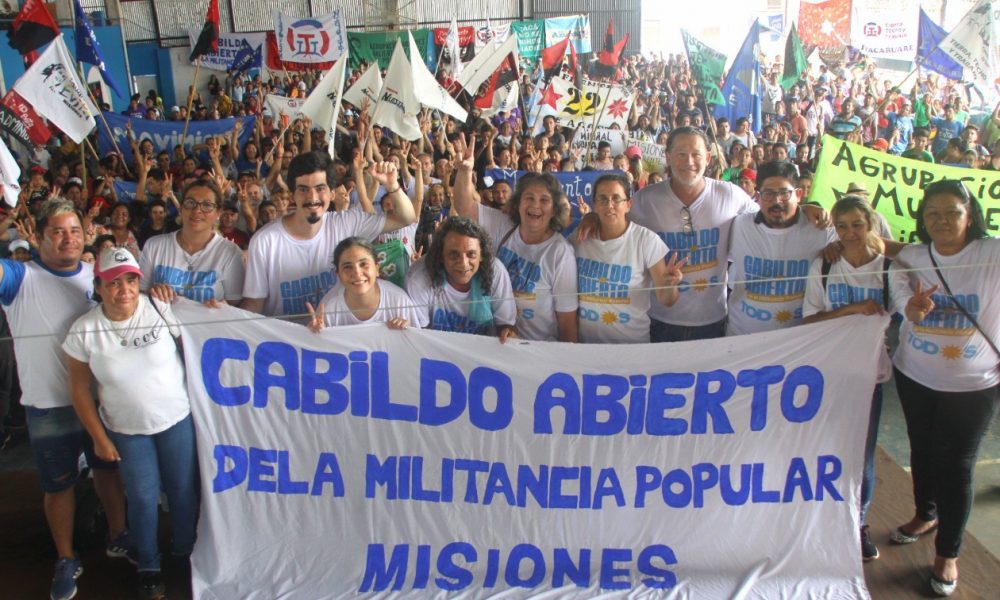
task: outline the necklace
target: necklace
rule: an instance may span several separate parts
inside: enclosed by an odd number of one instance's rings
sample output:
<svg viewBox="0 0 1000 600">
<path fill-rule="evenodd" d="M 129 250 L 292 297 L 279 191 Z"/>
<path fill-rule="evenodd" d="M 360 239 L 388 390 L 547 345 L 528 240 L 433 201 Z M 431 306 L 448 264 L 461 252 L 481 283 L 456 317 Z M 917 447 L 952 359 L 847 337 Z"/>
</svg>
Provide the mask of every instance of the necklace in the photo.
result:
<svg viewBox="0 0 1000 600">
<path fill-rule="evenodd" d="M 179 232 L 176 240 L 178 245 L 182 251 L 182 255 L 187 265 L 187 269 L 189 273 L 188 279 L 184 286 L 185 291 L 193 288 L 193 273 L 197 270 L 196 266 L 203 255 L 204 251 L 209 243 L 205 243 L 201 248 L 190 254 L 181 242 L 180 232 Z"/>
<path fill-rule="evenodd" d="M 123 328 L 112 327 L 112 331 L 119 337 L 121 347 L 128 347 L 128 339 L 134 328 L 136 317 L 139 312 L 138 304 Z M 107 313 L 104 314 L 107 318 Z M 112 319 L 108 318 L 109 322 Z"/>
</svg>

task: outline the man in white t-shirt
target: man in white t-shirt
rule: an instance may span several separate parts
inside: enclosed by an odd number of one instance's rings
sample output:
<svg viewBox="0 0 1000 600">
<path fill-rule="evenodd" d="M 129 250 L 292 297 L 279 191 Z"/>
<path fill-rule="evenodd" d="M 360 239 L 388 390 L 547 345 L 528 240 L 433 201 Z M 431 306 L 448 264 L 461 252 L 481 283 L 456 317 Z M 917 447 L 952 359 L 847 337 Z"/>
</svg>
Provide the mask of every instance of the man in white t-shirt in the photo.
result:
<svg viewBox="0 0 1000 600">
<path fill-rule="evenodd" d="M 393 199 L 395 211 L 390 215 L 370 215 L 353 209 L 330 214 L 329 209 L 335 188 L 342 186 L 334 174 L 332 161 L 325 152 L 309 152 L 295 157 L 289 165 L 288 180 L 296 210 L 258 231 L 250 241 L 242 308 L 270 316 L 307 314 L 306 303 L 317 304 L 335 283 L 333 253 L 338 241 L 351 236 L 373 239 L 380 234 L 404 227 L 416 221 L 412 204 L 398 183 L 396 166 L 390 162 L 375 164 L 374 177 Z"/>
<path fill-rule="evenodd" d="M 803 217 L 799 205 L 803 190 L 797 187 L 798 176 L 793 163 L 773 161 L 760 166 L 757 175 L 759 212 L 755 214 L 742 214 L 733 221 L 730 235 L 731 288 L 727 335 L 738 335 L 778 329 L 801 323 L 807 278 L 811 262 L 820 255 L 827 245 L 838 240 L 833 228 L 817 229 Z"/>
<path fill-rule="evenodd" d="M 107 551 L 110 556 L 127 556 L 124 489 L 116 465 L 98 459 L 72 405 L 67 370 L 61 345 L 66 333 L 75 320 L 93 306 L 93 267 L 81 261 L 84 239 L 81 217 L 70 201 L 54 199 L 43 204 L 36 227 L 39 237 L 38 258 L 25 263 L 0 259 L 0 299 L 6 310 L 12 330 L 29 436 L 44 498 L 44 510 L 58 556 L 51 591 L 51 598 L 67 599 L 76 594 L 76 579 L 82 572 L 82 562 L 74 555 L 73 544 L 76 481 L 79 475 L 78 456 L 84 452 L 94 475 L 95 488 L 107 515 L 111 538 Z"/>
<path fill-rule="evenodd" d="M 756 204 L 744 191 L 732 183 L 706 178 L 703 173 L 711 158 L 707 137 L 703 131 L 694 127 L 680 127 L 672 131 L 667 142 L 667 156 L 671 177 L 659 183 L 648 186 L 635 195 L 630 216 L 636 223 L 654 231 L 679 258 L 687 258 L 678 301 L 670 308 L 651 301 L 651 318 L 650 337 L 653 342 L 678 341 L 722 337 L 725 332 L 726 306 L 726 275 L 730 226 L 736 215 L 756 212 Z"/>
</svg>

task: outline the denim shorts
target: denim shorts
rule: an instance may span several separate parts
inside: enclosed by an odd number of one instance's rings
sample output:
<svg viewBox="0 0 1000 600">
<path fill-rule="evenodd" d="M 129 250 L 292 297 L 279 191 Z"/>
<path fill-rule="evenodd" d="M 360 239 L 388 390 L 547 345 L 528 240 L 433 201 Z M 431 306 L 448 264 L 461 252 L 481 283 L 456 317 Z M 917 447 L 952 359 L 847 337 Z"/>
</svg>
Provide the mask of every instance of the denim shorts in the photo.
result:
<svg viewBox="0 0 1000 600">
<path fill-rule="evenodd" d="M 89 466 L 94 469 L 117 469 L 117 464 L 101 460 L 94 454 L 92 442 L 72 406 L 43 409 L 27 406 L 26 411 L 27 428 L 42 490 L 46 493 L 58 493 L 74 487 L 79 475 L 79 457 L 82 451 L 85 455 Z"/>
</svg>

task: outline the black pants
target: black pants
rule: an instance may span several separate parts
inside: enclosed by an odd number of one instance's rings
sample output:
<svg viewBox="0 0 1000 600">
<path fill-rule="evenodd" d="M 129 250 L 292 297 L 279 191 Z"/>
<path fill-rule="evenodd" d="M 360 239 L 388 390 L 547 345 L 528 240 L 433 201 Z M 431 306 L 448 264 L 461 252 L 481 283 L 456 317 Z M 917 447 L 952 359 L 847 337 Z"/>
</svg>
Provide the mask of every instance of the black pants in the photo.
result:
<svg viewBox="0 0 1000 600">
<path fill-rule="evenodd" d="M 926 521 L 940 520 L 935 543 L 937 556 L 953 558 L 958 556 L 966 523 L 971 510 L 973 473 L 981 440 L 989 428 L 996 413 L 998 401 L 997 387 L 971 392 L 944 392 L 927 388 L 895 369 L 895 380 L 906 422 L 911 451 L 911 471 L 917 518 Z"/>
</svg>

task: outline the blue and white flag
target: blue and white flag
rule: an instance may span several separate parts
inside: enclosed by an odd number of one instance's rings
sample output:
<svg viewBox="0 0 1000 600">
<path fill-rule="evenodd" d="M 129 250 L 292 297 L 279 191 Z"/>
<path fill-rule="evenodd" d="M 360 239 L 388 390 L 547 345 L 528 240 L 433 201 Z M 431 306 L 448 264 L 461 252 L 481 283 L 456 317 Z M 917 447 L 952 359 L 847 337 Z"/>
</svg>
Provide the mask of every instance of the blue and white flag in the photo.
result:
<svg viewBox="0 0 1000 600">
<path fill-rule="evenodd" d="M 262 66 L 262 48 L 263 44 L 257 45 L 255 49 L 244 38 L 240 49 L 234 57 L 229 69 L 232 73 L 242 73 L 251 69 L 260 69 Z"/>
<path fill-rule="evenodd" d="M 727 103 L 714 106 L 714 117 L 727 117 L 731 124 L 741 117 L 750 117 L 753 131 L 759 133 L 762 125 L 759 76 L 760 68 L 759 59 L 760 51 L 759 35 L 761 28 L 759 21 L 755 19 L 726 77 L 721 92 Z"/>
<path fill-rule="evenodd" d="M 75 28 L 76 56 L 78 61 L 94 65 L 98 68 L 104 80 L 120 99 L 126 96 L 108 71 L 95 33 L 91 25 L 89 18 L 82 8 L 79 0 L 73 0 L 75 15 Z"/>
<path fill-rule="evenodd" d="M 961 80 L 963 76 L 963 68 L 942 50 L 937 47 L 947 35 L 947 31 L 938 25 L 921 8 L 920 12 L 917 55 L 917 63 L 919 67 L 931 70 L 953 80 Z"/>
</svg>

